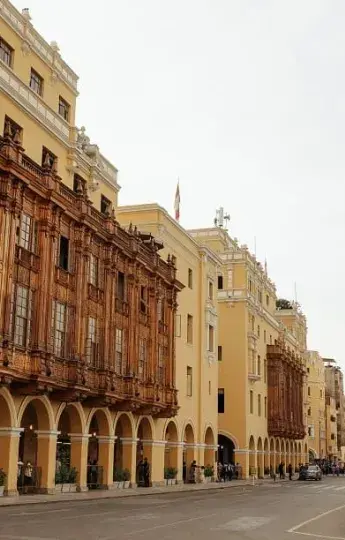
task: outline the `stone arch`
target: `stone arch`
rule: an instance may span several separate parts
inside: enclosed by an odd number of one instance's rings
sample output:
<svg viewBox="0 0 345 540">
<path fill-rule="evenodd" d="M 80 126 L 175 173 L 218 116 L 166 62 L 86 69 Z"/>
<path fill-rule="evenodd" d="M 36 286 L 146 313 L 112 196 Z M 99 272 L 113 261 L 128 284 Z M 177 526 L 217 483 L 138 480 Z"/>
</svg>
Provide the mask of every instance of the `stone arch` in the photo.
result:
<svg viewBox="0 0 345 540">
<path fill-rule="evenodd" d="M 194 428 L 191 422 L 187 421 L 183 428 L 182 437 L 182 441 L 188 444 L 195 444 L 195 437 L 194 432 L 195 434 Z"/>
<path fill-rule="evenodd" d="M 260 437 L 258 438 L 257 447 L 257 470 L 258 468 L 257 474 L 259 478 L 262 478 L 264 474 L 264 462 L 263 447 L 262 438 Z"/>
<path fill-rule="evenodd" d="M 235 450 L 240 448 L 238 440 L 233 434 L 227 431 L 222 430 L 218 430 L 218 434 L 221 436 L 223 436 L 231 440 L 234 446 L 234 448 Z"/>
<path fill-rule="evenodd" d="M 178 431 L 177 426 L 175 420 L 171 419 L 167 423 L 164 429 L 164 440 L 166 441 L 164 459 L 164 469 L 175 469 L 177 476 L 178 458 L 179 445 L 178 436 Z"/>
<path fill-rule="evenodd" d="M 0 421 L 0 428 L 11 428 L 17 426 L 17 418 L 16 411 L 12 396 L 7 388 L 0 388 L 0 408 L 1 412 Z"/>
<path fill-rule="evenodd" d="M 204 465 L 207 466 L 215 467 L 216 455 L 215 445 L 216 446 L 215 440 L 216 442 L 214 431 L 212 425 L 207 425 L 204 436 L 204 445 L 205 443 L 204 451 Z"/>
<path fill-rule="evenodd" d="M 191 465 L 195 458 L 195 432 L 194 427 L 192 422 L 188 420 L 184 425 L 182 433 L 181 438 L 183 442 L 183 480 L 186 484 L 190 479 L 191 469 Z"/>
<path fill-rule="evenodd" d="M 281 441 L 281 461 L 285 463 L 286 459 L 286 450 L 285 441 L 283 438 Z"/>
<path fill-rule="evenodd" d="M 80 403 L 72 403 L 68 404 L 61 404 L 58 410 L 56 417 L 56 427 L 58 431 L 60 431 L 59 426 L 60 422 L 63 417 L 67 415 L 69 420 L 69 433 L 80 434 L 85 433 L 86 424 L 86 420 L 85 416 L 84 411 Z"/>
<path fill-rule="evenodd" d="M 270 441 L 270 468 L 272 468 L 275 473 L 276 467 L 276 459 L 275 454 L 276 450 L 275 446 L 275 442 L 273 438 L 271 438 Z"/>
<path fill-rule="evenodd" d="M 130 473 L 131 482 L 135 482 L 135 473 L 133 467 L 133 463 L 132 448 L 135 443 L 135 432 L 136 430 L 133 417 L 131 413 L 122 412 L 118 414 L 115 419 L 114 426 L 115 439 L 114 456 L 114 472 L 113 479 L 118 482 L 121 477 L 121 471 L 126 470 Z"/>
<path fill-rule="evenodd" d="M 21 427 L 21 423 L 25 420 L 25 415 L 28 407 L 32 408 L 33 407 L 36 413 L 37 417 L 37 426 L 35 429 L 47 431 L 52 431 L 55 425 L 54 418 L 54 414 L 52 406 L 49 400 L 46 396 L 26 396 L 20 406 L 18 413 L 18 427 Z"/>
<path fill-rule="evenodd" d="M 285 462 L 286 467 L 286 469 L 291 462 L 290 442 L 287 439 L 286 444 L 286 464 Z"/>
<path fill-rule="evenodd" d="M 113 434 L 112 429 L 112 425 L 111 416 L 109 410 L 100 408 L 95 408 L 90 411 L 88 417 L 86 427 L 86 432 L 90 434 L 92 428 L 95 428 L 92 432 L 96 432 L 97 436 L 110 436 Z M 97 423 L 97 430 L 95 427 Z"/>
<path fill-rule="evenodd" d="M 317 460 L 317 452 L 313 449 L 309 447 L 308 455 L 309 459 L 309 464 L 310 462 L 312 463 L 316 458 Z"/>
<path fill-rule="evenodd" d="M 264 445 L 264 473 L 265 475 L 269 473 L 270 464 L 269 447 L 269 442 L 267 438 L 265 438 Z"/>
<path fill-rule="evenodd" d="M 136 431 L 134 420 L 132 414 L 127 412 L 123 412 L 116 416 L 114 424 L 114 433 L 117 437 L 119 431 L 123 438 L 133 438 Z"/>
<path fill-rule="evenodd" d="M 155 428 L 154 423 L 152 417 L 147 416 L 143 416 L 138 419 L 136 429 L 136 434 L 137 438 L 141 438 L 139 436 L 141 430 L 142 438 L 145 440 L 154 440 L 155 434 Z"/>
<path fill-rule="evenodd" d="M 250 436 L 249 443 L 249 474 L 252 475 L 256 475 L 256 454 L 255 441 L 253 436 Z"/>
</svg>

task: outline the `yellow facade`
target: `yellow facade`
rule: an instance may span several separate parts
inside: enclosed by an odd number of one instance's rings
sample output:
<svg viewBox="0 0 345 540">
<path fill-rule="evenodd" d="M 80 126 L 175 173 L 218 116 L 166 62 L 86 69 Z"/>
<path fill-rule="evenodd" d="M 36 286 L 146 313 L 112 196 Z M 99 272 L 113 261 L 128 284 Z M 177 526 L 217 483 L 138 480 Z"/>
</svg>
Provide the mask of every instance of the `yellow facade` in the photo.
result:
<svg viewBox="0 0 345 540">
<path fill-rule="evenodd" d="M 186 286 L 179 295 L 179 303 L 177 315 L 176 358 L 176 385 L 179 392 L 178 397 L 180 409 L 176 419 L 180 442 L 184 443 L 186 466 L 195 458 L 199 465 L 214 465 L 216 459 L 218 426 L 217 415 L 218 369 L 217 357 L 218 345 L 217 284 L 217 271 L 221 262 L 217 255 L 207 248 L 199 246 L 188 233 L 159 206 L 153 204 L 117 208 L 117 218 L 121 225 L 126 227 L 131 223 L 141 231 L 150 233 L 164 244 L 163 256 L 169 253 L 176 257 L 177 279 Z M 193 440 L 187 438 L 183 428 L 188 422 L 193 428 Z M 194 445 L 194 452 L 188 452 Z"/>
<path fill-rule="evenodd" d="M 267 429 L 267 368 L 266 355 L 267 345 L 273 344 L 280 336 L 289 348 L 299 354 L 306 350 L 300 344 L 296 336 L 280 321 L 276 307 L 276 290 L 266 271 L 249 251 L 246 245 L 240 246 L 237 241 L 231 238 L 223 228 L 193 230 L 189 233 L 202 246 L 207 246 L 221 257 L 222 264 L 219 268 L 218 312 L 219 316 L 219 345 L 221 349 L 221 357 L 219 363 L 219 379 L 224 402 L 224 411 L 219 413 L 219 444 L 224 445 L 228 459 L 241 463 L 245 475 L 252 473 L 261 476 L 268 473 L 270 467 L 275 468 L 282 460 L 286 465 L 290 463 L 296 468 L 308 459 L 307 439 L 298 441 L 282 440 L 269 437 Z M 299 313 L 298 318 L 304 321 L 304 336 L 306 332 L 305 320 Z"/>
<path fill-rule="evenodd" d="M 327 455 L 332 459 L 338 458 L 337 432 L 337 412 L 336 401 L 334 397 L 326 396 L 326 410 L 325 414 L 326 426 L 327 450 Z"/>
<path fill-rule="evenodd" d="M 11 51 L 10 55 L 0 58 L 0 133 L 2 134 L 5 124 L 5 119 L 9 119 L 20 128 L 21 143 L 27 155 L 38 165 L 42 164 L 43 146 L 54 156 L 57 171 L 64 184 L 73 189 L 75 174 L 81 177 L 96 210 L 101 210 L 101 200 L 102 194 L 109 202 L 110 207 L 116 207 L 119 188 L 117 181 L 117 169 L 101 154 L 97 145 L 91 143 L 85 132 L 84 128 L 78 129 L 75 124 L 78 77 L 62 59 L 57 45 L 54 41 L 50 45 L 37 33 L 32 24 L 27 9 L 20 14 L 8 0 L 4 0 L 0 18 L 0 38 L 7 50 Z M 60 108 L 60 98 L 67 106 L 66 118 Z M 35 84 L 35 80 L 31 80 L 32 73 L 39 77 L 40 85 Z"/>
<path fill-rule="evenodd" d="M 309 444 L 309 453 L 311 458 L 315 459 L 323 459 L 327 457 L 328 453 L 326 435 L 326 409 L 325 386 L 325 373 L 323 360 L 317 351 L 308 351 L 306 364 L 308 376 L 307 397 L 308 404 L 307 409 L 308 434 Z"/>
</svg>

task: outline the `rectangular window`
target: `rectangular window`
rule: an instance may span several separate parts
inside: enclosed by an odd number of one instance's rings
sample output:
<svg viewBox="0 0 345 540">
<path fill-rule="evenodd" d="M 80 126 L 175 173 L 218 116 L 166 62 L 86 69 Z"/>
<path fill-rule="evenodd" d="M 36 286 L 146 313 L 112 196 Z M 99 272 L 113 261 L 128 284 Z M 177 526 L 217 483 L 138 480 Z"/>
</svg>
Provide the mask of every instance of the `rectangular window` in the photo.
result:
<svg viewBox="0 0 345 540">
<path fill-rule="evenodd" d="M 164 349 L 163 345 L 159 345 L 158 348 L 158 380 L 161 385 L 163 385 L 165 381 L 165 362 Z"/>
<path fill-rule="evenodd" d="M 222 290 L 223 288 L 223 277 L 222 275 L 218 275 L 218 290 Z"/>
<path fill-rule="evenodd" d="M 89 270 L 89 283 L 96 287 L 98 286 L 98 277 L 99 263 L 98 258 L 92 254 L 90 255 Z"/>
<path fill-rule="evenodd" d="M 67 271 L 69 270 L 69 239 L 63 236 L 60 236 L 59 257 L 59 267 L 64 270 Z"/>
<path fill-rule="evenodd" d="M 55 163 L 57 169 L 57 156 L 54 155 L 50 150 L 43 146 L 42 149 L 42 167 L 50 169 L 52 169 Z"/>
<path fill-rule="evenodd" d="M 138 368 L 138 372 L 139 378 L 143 379 L 145 378 L 146 364 L 147 353 L 146 340 L 140 337 L 139 342 L 139 355 Z"/>
<path fill-rule="evenodd" d="M 311 389 L 312 388 L 308 387 L 308 396 L 311 396 Z"/>
<path fill-rule="evenodd" d="M 261 333 L 260 325 L 258 325 L 257 328 L 257 336 L 260 337 L 260 331 Z"/>
<path fill-rule="evenodd" d="M 261 375 L 261 359 L 260 355 L 258 355 L 257 362 L 257 373 L 260 377 Z"/>
<path fill-rule="evenodd" d="M 12 67 L 13 59 L 13 55 L 14 51 L 12 47 L 5 41 L 0 37 L 0 59 L 6 64 L 10 67 Z"/>
<path fill-rule="evenodd" d="M 267 383 L 267 361 L 265 358 L 264 363 L 264 383 Z"/>
<path fill-rule="evenodd" d="M 218 391 L 218 413 L 221 414 L 225 412 L 225 397 L 224 388 L 219 388 Z"/>
<path fill-rule="evenodd" d="M 157 318 L 159 322 L 164 323 L 165 319 L 164 300 L 161 298 L 159 298 L 157 302 Z"/>
<path fill-rule="evenodd" d="M 270 344 L 271 346 L 272 344 L 272 336 L 271 334 L 269 338 Z"/>
<path fill-rule="evenodd" d="M 211 381 L 209 381 L 208 385 L 209 395 L 211 395 Z"/>
<path fill-rule="evenodd" d="M 123 330 L 118 328 L 116 328 L 115 337 L 115 370 L 118 375 L 122 375 L 123 373 Z"/>
<path fill-rule="evenodd" d="M 140 289 L 140 312 L 145 314 L 146 312 L 147 314 L 147 287 L 143 286 L 141 286 Z"/>
<path fill-rule="evenodd" d="M 66 357 L 66 334 L 67 306 L 64 304 L 53 300 L 52 309 L 52 325 L 53 351 L 56 356 L 62 358 Z"/>
<path fill-rule="evenodd" d="M 17 346 L 26 347 L 29 341 L 31 326 L 31 297 L 29 288 L 17 285 L 14 289 L 14 342 Z"/>
<path fill-rule="evenodd" d="M 269 306 L 270 300 L 269 299 L 269 295 L 266 295 L 266 306 Z"/>
<path fill-rule="evenodd" d="M 222 346 L 218 346 L 218 361 L 222 361 Z"/>
<path fill-rule="evenodd" d="M 117 298 L 123 302 L 125 301 L 125 276 L 123 272 L 118 271 L 117 276 Z"/>
<path fill-rule="evenodd" d="M 101 195 L 101 213 L 105 215 L 110 215 L 111 206 L 111 202 L 105 196 Z"/>
<path fill-rule="evenodd" d="M 192 269 L 189 268 L 188 271 L 188 286 L 191 290 L 193 287 L 193 273 Z"/>
<path fill-rule="evenodd" d="M 213 282 L 209 281 L 208 292 L 208 296 L 210 300 L 213 300 Z"/>
<path fill-rule="evenodd" d="M 19 228 L 17 231 L 17 244 L 27 250 L 30 250 L 31 245 L 32 227 L 32 221 L 31 217 L 25 214 L 21 214 Z"/>
<path fill-rule="evenodd" d="M 190 397 L 192 396 L 193 392 L 193 372 L 192 367 L 188 366 L 187 367 L 187 396 Z"/>
<path fill-rule="evenodd" d="M 70 113 L 70 106 L 60 95 L 59 97 L 59 115 L 63 117 L 67 122 L 69 121 Z"/>
<path fill-rule="evenodd" d="M 188 314 L 187 317 L 187 342 L 188 344 L 192 344 L 193 342 L 193 319 L 192 315 Z"/>
<path fill-rule="evenodd" d="M 262 304 L 262 292 L 260 289 L 258 292 L 258 299 L 261 304 Z"/>
<path fill-rule="evenodd" d="M 264 400 L 264 413 L 266 419 L 267 417 L 267 397 L 265 397 Z"/>
<path fill-rule="evenodd" d="M 97 325 L 97 320 L 93 317 L 89 317 L 88 322 L 87 342 L 87 346 L 86 357 L 90 365 L 96 367 L 98 359 L 98 348 Z"/>
<path fill-rule="evenodd" d="M 261 396 L 259 393 L 258 398 L 258 416 L 261 416 Z"/>
<path fill-rule="evenodd" d="M 210 352 L 214 352 L 214 327 L 211 325 L 209 325 L 208 328 L 208 349 Z"/>
<path fill-rule="evenodd" d="M 250 391 L 250 414 L 253 414 L 254 408 L 254 398 L 253 391 Z"/>
<path fill-rule="evenodd" d="M 266 343 L 266 330 L 264 330 L 264 343 Z"/>
<path fill-rule="evenodd" d="M 12 140 L 21 144 L 23 140 L 23 128 L 13 120 L 9 117 L 6 114 L 4 122 L 4 133 L 6 129 L 8 132 L 9 130 L 9 135 Z"/>
<path fill-rule="evenodd" d="M 323 396 L 323 392 L 324 391 L 320 390 L 320 398 L 324 397 Z"/>
<path fill-rule="evenodd" d="M 76 193 L 81 194 L 85 192 L 85 181 L 82 177 L 77 174 L 74 174 L 73 183 L 73 191 Z"/>
<path fill-rule="evenodd" d="M 36 93 L 41 96 L 43 95 L 43 79 L 35 70 L 31 68 L 30 83 L 30 88 Z"/>
</svg>

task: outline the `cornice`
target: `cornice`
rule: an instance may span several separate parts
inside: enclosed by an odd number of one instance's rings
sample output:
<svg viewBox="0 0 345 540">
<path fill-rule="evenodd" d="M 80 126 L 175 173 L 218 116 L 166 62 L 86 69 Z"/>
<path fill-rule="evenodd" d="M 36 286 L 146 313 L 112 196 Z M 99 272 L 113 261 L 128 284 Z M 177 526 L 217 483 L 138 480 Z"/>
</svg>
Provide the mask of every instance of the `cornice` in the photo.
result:
<svg viewBox="0 0 345 540">
<path fill-rule="evenodd" d="M 40 34 L 36 31 L 31 23 L 29 13 L 25 16 L 18 11 L 8 0 L 0 0 L 0 13 L 5 22 L 15 31 L 26 44 L 26 49 L 30 50 L 30 48 L 51 68 L 53 72 L 55 71 L 61 79 L 73 92 L 76 96 L 78 94 L 77 89 L 78 76 L 76 74 L 61 57 L 55 43 L 54 46 L 48 44 Z"/>
</svg>

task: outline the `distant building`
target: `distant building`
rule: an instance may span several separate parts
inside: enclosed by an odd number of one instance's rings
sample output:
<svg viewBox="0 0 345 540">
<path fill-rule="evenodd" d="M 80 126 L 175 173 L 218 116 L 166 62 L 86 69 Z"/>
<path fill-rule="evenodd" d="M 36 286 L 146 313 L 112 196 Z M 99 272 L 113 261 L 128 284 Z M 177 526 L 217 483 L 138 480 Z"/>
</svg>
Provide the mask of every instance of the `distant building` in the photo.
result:
<svg viewBox="0 0 345 540">
<path fill-rule="evenodd" d="M 326 396 L 334 399 L 336 408 L 337 422 L 337 445 L 339 457 L 340 457 L 342 452 L 341 449 L 345 444 L 345 412 L 344 408 L 345 406 L 344 391 L 343 374 L 340 368 L 334 359 L 324 358 L 326 390 Z"/>
<path fill-rule="evenodd" d="M 326 429 L 329 433 L 331 412 L 327 420 L 326 409 L 325 374 L 323 359 L 317 351 L 308 351 L 306 358 L 306 362 L 308 378 L 307 395 L 307 417 L 308 435 L 310 460 L 327 458 L 330 450 L 327 446 L 327 436 Z M 333 441 L 332 446 L 335 446 Z"/>
</svg>

